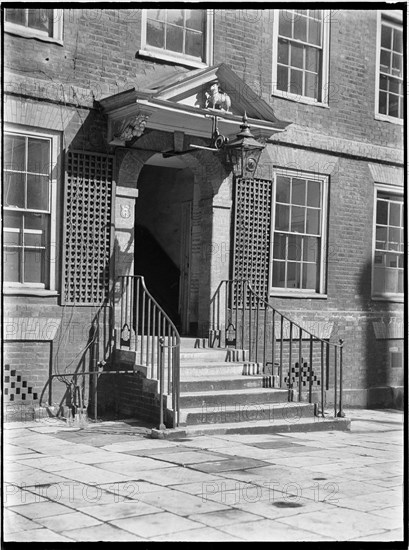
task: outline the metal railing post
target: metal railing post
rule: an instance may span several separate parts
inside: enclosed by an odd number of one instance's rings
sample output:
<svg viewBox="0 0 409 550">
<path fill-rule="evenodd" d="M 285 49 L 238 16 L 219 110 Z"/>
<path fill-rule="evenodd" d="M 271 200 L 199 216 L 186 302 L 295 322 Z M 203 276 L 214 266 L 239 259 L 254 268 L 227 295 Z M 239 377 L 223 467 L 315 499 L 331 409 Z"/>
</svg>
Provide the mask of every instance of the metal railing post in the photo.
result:
<svg viewBox="0 0 409 550">
<path fill-rule="evenodd" d="M 342 401 L 343 397 L 342 395 L 343 391 L 343 343 L 344 343 L 343 339 L 339 339 L 340 347 L 340 363 L 339 367 L 340 373 L 340 383 L 339 390 L 340 394 L 339 399 L 339 410 L 337 414 L 337 417 L 344 418 L 345 414 L 343 410 L 343 405 Z"/>
<path fill-rule="evenodd" d="M 164 430 L 167 428 L 164 424 L 163 400 L 164 386 L 164 343 L 165 341 L 162 335 L 159 339 L 160 350 L 159 355 L 159 393 L 160 411 L 159 430 Z"/>
</svg>

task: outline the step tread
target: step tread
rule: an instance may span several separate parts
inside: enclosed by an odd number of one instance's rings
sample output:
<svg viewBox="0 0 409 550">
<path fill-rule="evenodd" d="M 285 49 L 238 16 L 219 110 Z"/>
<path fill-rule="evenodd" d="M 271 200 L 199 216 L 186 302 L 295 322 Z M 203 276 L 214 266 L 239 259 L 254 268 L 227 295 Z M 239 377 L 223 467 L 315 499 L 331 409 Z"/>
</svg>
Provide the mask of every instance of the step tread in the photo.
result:
<svg viewBox="0 0 409 550">
<path fill-rule="evenodd" d="M 206 368 L 210 366 L 212 367 L 229 366 L 242 366 L 246 363 L 249 363 L 245 361 L 211 361 L 205 364 L 201 363 L 185 361 L 184 361 L 182 357 L 181 360 L 180 367 L 194 367 L 199 369 L 202 367 L 207 367 Z M 206 360 L 201 360 L 204 361 Z"/>
<path fill-rule="evenodd" d="M 262 380 L 266 377 L 262 374 L 256 375 L 241 375 L 237 376 L 231 375 L 214 374 L 212 375 L 207 375 L 201 380 L 208 382 L 215 382 L 222 381 L 220 382 L 231 381 L 239 381 L 243 380 L 256 379 Z M 197 382 L 199 378 L 195 377 L 188 377 L 181 379 L 181 382 Z"/>
<path fill-rule="evenodd" d="M 236 395 L 255 394 L 264 394 L 279 393 L 288 392 L 288 389 L 270 388 L 251 388 L 228 390 L 210 390 L 188 391 L 189 392 L 182 391 L 180 395 L 187 396 L 195 396 L 202 395 L 220 396 L 225 395 L 232 396 Z M 251 395 L 248 396 L 251 397 Z"/>
<path fill-rule="evenodd" d="M 291 408 L 309 408 L 313 409 L 315 405 L 312 403 L 296 402 L 298 403 L 290 402 L 283 402 L 281 403 L 257 403 L 258 407 L 264 405 L 273 408 L 281 409 L 282 408 L 286 408 L 287 410 Z M 192 414 L 203 414 L 203 407 L 196 407 L 194 408 L 182 408 L 181 413 Z M 237 408 L 236 404 L 230 405 L 223 406 L 223 412 L 227 413 L 230 412 L 234 413 L 237 412 Z M 209 411 L 208 410 L 209 414 L 214 414 L 215 411 Z M 282 389 L 278 391 L 283 391 Z"/>
<path fill-rule="evenodd" d="M 215 424 L 201 424 L 182 426 L 177 428 L 164 430 L 161 435 L 166 439 L 205 435 L 206 434 L 221 435 L 231 433 L 231 434 L 244 433 L 277 433 L 275 434 L 294 432 L 299 432 L 311 428 L 309 431 L 333 430 L 349 430 L 351 422 L 350 418 L 323 418 L 314 417 L 310 418 L 302 418 L 295 424 L 290 424 L 284 421 L 282 422 L 271 423 L 271 421 L 254 421 L 234 422 Z M 155 438 L 161 432 L 158 430 L 152 430 L 151 436 Z"/>
</svg>

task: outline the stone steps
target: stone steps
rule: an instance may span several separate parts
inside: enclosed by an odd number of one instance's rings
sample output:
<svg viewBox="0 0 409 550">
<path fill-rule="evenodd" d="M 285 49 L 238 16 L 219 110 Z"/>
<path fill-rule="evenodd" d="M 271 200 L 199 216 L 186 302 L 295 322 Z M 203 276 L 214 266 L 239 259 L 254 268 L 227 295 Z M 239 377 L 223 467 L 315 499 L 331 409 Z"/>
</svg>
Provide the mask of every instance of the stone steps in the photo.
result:
<svg viewBox="0 0 409 550">
<path fill-rule="evenodd" d="M 173 440 L 185 440 L 191 437 L 231 434 L 267 434 L 275 433 L 279 434 L 293 432 L 338 431 L 350 431 L 351 420 L 346 418 L 328 418 L 314 417 L 312 418 L 301 418 L 298 422 L 280 421 L 278 419 L 274 422 L 268 421 L 258 421 L 260 422 L 249 421 L 214 424 L 199 424 L 179 427 L 174 429 L 164 430 L 152 429 L 151 434 L 151 438 L 159 438 Z"/>
<path fill-rule="evenodd" d="M 221 390 L 199 391 L 182 392 L 179 399 L 180 407 L 185 408 L 210 407 L 215 408 L 234 407 L 237 405 L 282 403 L 288 401 L 288 391 L 286 390 L 258 387 L 260 388 L 253 388 Z"/>
<path fill-rule="evenodd" d="M 260 375 L 250 376 L 245 376 L 241 375 L 237 376 L 231 375 L 217 374 L 219 375 L 208 375 L 203 379 L 198 376 L 189 377 L 183 377 L 180 383 L 181 395 L 185 392 L 201 392 L 206 391 L 239 390 L 249 388 L 259 388 L 264 387 L 265 376 Z"/>
<path fill-rule="evenodd" d="M 242 422 L 252 421 L 257 423 L 262 421 L 267 422 L 281 421 L 296 422 L 303 418 L 314 418 L 315 405 L 306 403 L 252 403 L 250 401 L 239 404 L 227 405 L 220 403 L 213 406 L 207 405 L 195 408 L 182 408 L 180 414 L 180 425 L 211 424 Z"/>
</svg>

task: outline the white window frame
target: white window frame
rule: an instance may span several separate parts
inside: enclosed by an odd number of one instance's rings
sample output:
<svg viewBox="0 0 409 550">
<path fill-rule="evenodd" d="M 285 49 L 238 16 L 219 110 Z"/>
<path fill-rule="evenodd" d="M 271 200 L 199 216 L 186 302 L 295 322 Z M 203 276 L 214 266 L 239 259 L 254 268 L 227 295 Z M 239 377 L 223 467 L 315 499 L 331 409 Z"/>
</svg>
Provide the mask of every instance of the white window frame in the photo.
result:
<svg viewBox="0 0 409 550">
<path fill-rule="evenodd" d="M 330 34 L 330 28 L 331 10 L 323 10 L 322 41 L 322 64 L 321 101 L 305 96 L 277 89 L 278 55 L 279 25 L 279 10 L 275 8 L 273 22 L 273 39 L 272 62 L 272 95 L 302 103 L 323 107 L 329 107 L 329 56 Z"/>
<path fill-rule="evenodd" d="M 395 195 L 404 198 L 404 191 L 402 186 L 398 185 L 375 183 L 373 219 L 372 255 L 371 284 L 371 297 L 373 301 L 386 301 L 403 303 L 404 299 L 404 293 L 391 293 L 375 294 L 374 291 L 375 259 L 376 239 L 376 224 L 377 202 L 379 193 L 385 193 L 389 195 Z M 405 232 L 405 226 L 403 222 L 403 227 Z"/>
<path fill-rule="evenodd" d="M 12 134 L 24 137 L 43 138 L 50 140 L 51 153 L 50 188 L 50 230 L 49 247 L 46 261 L 48 262 L 48 288 L 42 283 L 23 283 L 8 281 L 3 281 L 3 288 L 4 294 L 57 295 L 56 283 L 57 279 L 56 271 L 58 267 L 57 256 L 57 202 L 58 184 L 60 180 L 61 162 L 61 143 L 60 134 L 54 131 L 44 130 L 27 126 L 6 124 L 4 128 L 4 134 Z M 13 211 L 20 212 L 23 210 L 10 208 L 8 211 L 13 212 Z M 8 160 L 4 157 L 3 161 L 6 165 Z"/>
<path fill-rule="evenodd" d="M 379 94 L 380 90 L 379 86 L 380 64 L 381 40 L 381 33 L 382 21 L 386 21 L 390 25 L 396 28 L 400 28 L 403 33 L 403 23 L 401 14 L 399 11 L 390 10 L 386 11 L 377 11 L 377 27 L 376 50 L 376 64 L 375 87 L 375 119 L 403 126 L 404 118 L 402 119 L 379 113 Z M 403 80 L 403 88 L 405 92 L 405 80 Z M 404 56 L 403 60 L 405 60 Z"/>
<path fill-rule="evenodd" d="M 303 171 L 298 171 L 278 168 L 274 174 L 272 196 L 271 228 L 270 245 L 270 261 L 268 283 L 270 296 L 284 296 L 296 298 L 327 298 L 326 289 L 326 270 L 327 232 L 328 226 L 327 222 L 328 202 L 329 176 Z M 275 228 L 276 198 L 276 184 L 277 176 L 286 176 L 302 178 L 322 182 L 322 204 L 320 225 L 321 233 L 320 259 L 318 268 L 319 270 L 319 289 L 315 292 L 309 289 L 292 289 L 280 287 L 273 287 L 273 252 Z M 298 235 L 295 232 L 291 234 Z"/>
<path fill-rule="evenodd" d="M 206 13 L 204 40 L 205 39 L 204 61 L 200 61 L 195 57 L 163 49 L 148 45 L 146 41 L 147 17 L 147 10 L 142 8 L 141 33 L 141 48 L 138 52 L 138 55 L 171 62 L 189 67 L 202 68 L 212 65 L 213 61 L 213 10 L 211 9 L 204 10 Z"/>
<path fill-rule="evenodd" d="M 46 33 L 40 30 L 10 22 L 4 19 L 4 28 L 5 32 L 27 38 L 35 38 L 44 41 L 63 45 L 63 9 L 53 9 L 53 36 L 51 37 Z"/>
</svg>

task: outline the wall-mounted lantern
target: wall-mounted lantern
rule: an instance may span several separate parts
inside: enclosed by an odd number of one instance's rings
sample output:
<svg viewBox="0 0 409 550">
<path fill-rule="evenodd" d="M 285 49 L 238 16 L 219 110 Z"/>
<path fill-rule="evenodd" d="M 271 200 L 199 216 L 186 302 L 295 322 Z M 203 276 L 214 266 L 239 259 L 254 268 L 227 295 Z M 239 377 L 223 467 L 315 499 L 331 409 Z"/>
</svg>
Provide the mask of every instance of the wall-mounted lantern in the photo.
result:
<svg viewBox="0 0 409 550">
<path fill-rule="evenodd" d="M 235 176 L 238 177 L 250 177 L 254 176 L 260 157 L 265 145 L 257 141 L 251 133 L 249 123 L 248 125 L 246 112 L 243 117 L 242 125 L 240 126 L 241 130 L 235 139 L 226 143 L 223 148 L 226 154 L 226 161 L 232 169 Z"/>
</svg>

